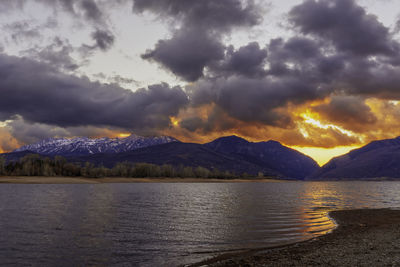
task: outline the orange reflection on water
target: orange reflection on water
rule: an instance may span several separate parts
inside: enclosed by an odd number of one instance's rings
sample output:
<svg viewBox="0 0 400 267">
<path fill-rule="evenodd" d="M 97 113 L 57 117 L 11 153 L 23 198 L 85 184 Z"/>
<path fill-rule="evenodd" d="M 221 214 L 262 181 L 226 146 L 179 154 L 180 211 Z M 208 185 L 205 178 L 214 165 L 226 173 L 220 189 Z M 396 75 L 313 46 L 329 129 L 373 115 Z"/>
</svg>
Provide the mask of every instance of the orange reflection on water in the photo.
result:
<svg viewBox="0 0 400 267">
<path fill-rule="evenodd" d="M 345 186 L 345 184 L 338 183 L 333 186 L 332 183 L 316 182 L 305 182 L 303 188 L 300 192 L 299 199 L 308 205 L 299 210 L 299 215 L 308 227 L 302 228 L 302 232 L 305 236 L 314 235 L 321 235 L 331 232 L 337 225 L 333 219 L 329 217 L 329 212 L 334 210 L 347 208 L 345 203 L 348 203 L 348 199 L 344 195 L 339 193 L 344 190 L 338 190 L 337 186 Z"/>
</svg>

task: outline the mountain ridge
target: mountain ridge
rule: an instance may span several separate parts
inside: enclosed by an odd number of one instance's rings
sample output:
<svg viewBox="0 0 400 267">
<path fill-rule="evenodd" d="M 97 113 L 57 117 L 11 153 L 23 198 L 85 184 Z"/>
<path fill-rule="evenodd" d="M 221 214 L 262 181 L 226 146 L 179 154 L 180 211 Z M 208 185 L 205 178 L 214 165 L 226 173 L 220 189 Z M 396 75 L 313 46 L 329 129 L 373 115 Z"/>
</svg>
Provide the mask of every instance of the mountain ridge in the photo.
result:
<svg viewBox="0 0 400 267">
<path fill-rule="evenodd" d="M 13 151 L 14 152 L 31 151 L 39 154 L 52 156 L 56 155 L 67 156 L 75 156 L 88 155 L 100 153 L 117 153 L 129 151 L 144 147 L 162 144 L 172 142 L 179 142 L 179 140 L 169 136 L 161 136 L 145 137 L 132 134 L 133 135 L 123 138 L 110 138 L 106 137 L 100 138 L 94 138 L 82 137 L 67 139 L 69 138 L 50 138 L 36 143 L 23 146 Z"/>
<path fill-rule="evenodd" d="M 250 142 L 242 138 L 235 136 L 228 136 L 219 138 L 204 145 L 210 148 L 221 153 L 228 153 L 238 158 L 275 171 L 286 177 L 290 177 L 300 179 L 304 178 L 317 170 L 319 166 L 312 158 L 296 150 L 283 146 L 280 142 L 272 140 L 259 142 Z"/>
<path fill-rule="evenodd" d="M 20 148 L 11 153 L 2 154 L 9 161 L 16 161 L 29 153 L 35 153 L 45 156 L 63 155 L 70 161 L 81 164 L 87 161 L 95 164 L 110 167 L 119 162 L 127 161 L 133 163 L 151 163 L 159 165 L 166 164 L 177 166 L 183 166 L 202 167 L 224 171 L 231 171 L 239 174 L 248 173 L 252 175 L 262 174 L 266 176 L 270 176 L 311 180 L 389 178 L 400 178 L 400 137 L 373 141 L 364 146 L 332 159 L 321 167 L 310 157 L 298 151 L 285 146 L 274 140 L 259 142 L 252 142 L 237 136 L 227 136 L 218 138 L 208 143 L 203 144 L 189 143 L 183 143 L 172 137 L 141 137 L 134 135 L 127 138 L 102 138 L 93 140 L 89 138 L 63 139 L 50 139 Z M 84 150 L 76 151 L 74 146 L 68 146 L 70 142 L 88 143 Z M 87 149 L 94 147 L 100 143 L 113 144 L 111 150 L 100 148 L 96 150 Z M 60 149 L 59 143 L 63 144 L 74 151 Z M 50 148 L 40 149 L 40 145 L 50 144 Z M 122 147 L 126 144 L 131 145 Z"/>
<path fill-rule="evenodd" d="M 105 138 L 95 139 L 85 138 L 44 140 L 40 142 L 17 149 L 14 153 L 20 153 L 27 150 L 46 156 L 53 156 L 60 155 L 66 157 L 69 161 L 81 164 L 87 161 L 99 165 L 111 167 L 120 162 L 163 164 L 178 166 L 204 167 L 208 169 L 217 169 L 221 171 L 229 171 L 239 174 L 247 173 L 253 175 L 260 175 L 299 179 L 303 179 L 320 167 L 313 159 L 293 149 L 284 146 L 278 142 L 273 140 L 262 142 L 250 142 L 238 136 L 227 136 L 218 138 L 209 143 L 201 144 L 179 142 L 176 138 L 168 137 L 160 137 L 144 138 L 133 135 L 124 139 L 113 138 L 115 139 Z M 128 143 L 132 146 L 124 146 Z"/>
<path fill-rule="evenodd" d="M 352 150 L 346 154 L 333 158 L 314 173 L 307 178 L 310 179 L 351 179 L 374 178 L 400 178 L 400 136 L 392 139 L 375 140 L 360 148 Z"/>
<path fill-rule="evenodd" d="M 108 154 L 102 153 L 79 157 L 72 157 L 67 160 L 81 163 L 88 162 L 107 167 L 111 167 L 120 162 L 141 163 L 149 163 L 159 165 L 168 164 L 177 167 L 181 166 L 200 167 L 204 167 L 211 170 L 216 169 L 220 171 L 227 171 L 238 174 L 248 173 L 252 175 L 257 175 L 260 171 L 266 176 L 281 176 L 281 174 L 275 171 L 265 167 L 257 165 L 251 162 L 241 160 L 224 153 L 219 153 L 208 148 L 201 144 L 191 143 L 173 142 L 154 146 L 141 148 L 136 150 L 124 152 L 116 154 Z"/>
</svg>

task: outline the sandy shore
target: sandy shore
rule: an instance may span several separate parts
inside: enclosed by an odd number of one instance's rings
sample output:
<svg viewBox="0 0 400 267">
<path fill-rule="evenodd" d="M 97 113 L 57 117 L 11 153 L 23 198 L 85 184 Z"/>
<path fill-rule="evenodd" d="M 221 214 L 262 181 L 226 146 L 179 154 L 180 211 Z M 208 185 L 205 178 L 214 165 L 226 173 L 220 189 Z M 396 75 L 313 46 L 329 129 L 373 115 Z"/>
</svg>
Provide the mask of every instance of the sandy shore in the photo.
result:
<svg viewBox="0 0 400 267">
<path fill-rule="evenodd" d="M 331 217 L 339 224 L 339 227 L 331 233 L 308 241 L 272 249 L 254 250 L 250 250 L 237 253 L 224 254 L 209 260 L 192 266 L 202 266 L 206 265 L 215 266 L 400 266 L 400 210 L 381 209 L 375 210 L 364 209 L 366 210 L 353 210 L 335 211 L 330 213 Z"/>
<path fill-rule="evenodd" d="M 72 177 L 0 177 L 0 183 L 31 184 L 91 184 L 114 183 L 233 183 L 256 182 L 260 182 L 264 183 L 269 182 L 284 182 L 283 180 L 265 179 L 214 179 L 192 178 L 84 178 L 80 177 L 76 178 Z"/>
</svg>

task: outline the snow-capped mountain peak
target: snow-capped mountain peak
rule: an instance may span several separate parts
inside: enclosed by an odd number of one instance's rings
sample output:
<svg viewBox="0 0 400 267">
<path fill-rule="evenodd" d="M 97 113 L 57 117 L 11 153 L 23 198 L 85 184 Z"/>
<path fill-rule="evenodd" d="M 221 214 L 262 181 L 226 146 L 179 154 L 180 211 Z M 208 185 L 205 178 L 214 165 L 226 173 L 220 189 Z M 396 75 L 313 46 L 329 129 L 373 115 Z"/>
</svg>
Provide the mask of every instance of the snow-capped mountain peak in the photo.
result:
<svg viewBox="0 0 400 267">
<path fill-rule="evenodd" d="M 86 155 L 100 153 L 117 153 L 135 150 L 140 148 L 157 145 L 174 142 L 180 142 L 173 137 L 165 136 L 145 137 L 132 134 L 130 136 L 123 138 L 109 138 L 107 137 L 94 139 L 86 137 L 80 137 L 71 139 L 65 138 L 54 138 L 43 140 L 37 143 L 23 146 L 15 150 L 14 152 L 29 151 L 46 155 L 62 155 L 67 156 Z"/>
</svg>

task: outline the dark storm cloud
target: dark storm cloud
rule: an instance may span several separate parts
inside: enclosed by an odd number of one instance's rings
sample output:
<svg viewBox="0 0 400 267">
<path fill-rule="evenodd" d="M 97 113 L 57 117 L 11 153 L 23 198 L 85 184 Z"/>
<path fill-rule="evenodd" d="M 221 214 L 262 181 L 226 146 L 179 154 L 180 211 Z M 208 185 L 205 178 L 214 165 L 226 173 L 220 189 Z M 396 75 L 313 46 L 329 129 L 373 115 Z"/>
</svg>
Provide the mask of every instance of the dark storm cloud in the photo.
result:
<svg viewBox="0 0 400 267">
<path fill-rule="evenodd" d="M 320 44 L 314 40 L 302 37 L 293 37 L 286 41 L 280 38 L 271 40 L 268 46 L 269 52 L 268 62 L 269 64 L 269 74 L 273 76 L 290 75 L 294 75 L 298 74 L 311 66 L 315 68 L 316 61 L 320 61 L 323 57 L 320 50 Z"/>
<path fill-rule="evenodd" d="M 229 68 L 214 69 L 214 78 L 210 77 L 201 79 L 195 84 L 188 87 L 188 91 L 191 97 L 191 105 L 198 106 L 212 104 L 232 118 L 245 122 L 251 122 L 286 128 L 293 127 L 293 121 L 286 107 L 290 105 L 297 105 L 318 99 L 323 99 L 332 93 L 330 77 L 336 72 L 341 72 L 340 68 L 330 70 L 326 65 L 337 62 L 334 67 L 341 67 L 341 60 L 331 55 L 325 56 L 321 53 L 320 43 L 312 39 L 301 37 L 293 37 L 286 41 L 282 39 L 273 39 L 265 49 L 260 49 L 258 44 L 252 43 L 228 54 L 222 66 L 229 66 Z M 188 130 L 209 126 L 209 122 L 200 125 L 191 123 L 196 122 L 193 118 L 189 123 Z M 232 62 L 242 62 L 242 64 L 236 64 Z M 321 71 L 319 66 L 324 66 Z M 226 69 L 232 70 L 228 73 Z"/>
<path fill-rule="evenodd" d="M 327 119 L 345 126 L 352 130 L 363 124 L 372 124 L 376 119 L 368 106 L 364 103 L 364 99 L 374 97 L 389 99 L 400 99 L 400 69 L 396 58 L 400 58 L 397 48 L 399 44 L 389 33 L 389 29 L 380 24 L 376 17 L 368 14 L 352 0 L 329 0 L 313 1 L 309 0 L 293 8 L 289 14 L 295 30 L 299 31 L 298 35 L 285 40 L 281 38 L 272 39 L 265 49 L 260 49 L 260 44 L 254 43 L 235 50 L 228 48 L 224 59 L 214 64 L 207 76 L 187 88 L 194 107 L 213 105 L 235 119 L 245 122 L 253 122 L 285 128 L 292 127 L 293 123 L 289 107 L 335 96 L 329 104 L 320 106 L 317 110 Z M 209 123 L 191 118 L 182 125 L 189 130 L 195 130 L 206 127 Z M 238 60 L 242 59 L 242 64 L 233 64 Z M 339 116 L 332 115 L 337 109 Z M 260 72 L 264 75 L 252 75 Z M 336 95 L 344 95 L 349 97 L 340 97 Z M 363 46 L 358 50 L 357 45 Z M 363 40 L 361 44 L 357 38 Z M 339 117 L 343 117 L 340 122 Z"/>
<path fill-rule="evenodd" d="M 302 4 L 295 7 L 290 11 L 290 18 L 294 25 L 304 34 L 309 34 L 331 41 L 334 46 L 339 50 L 346 51 L 362 56 L 375 55 L 379 54 L 389 56 L 398 55 L 399 49 L 398 43 L 392 40 L 388 28 L 379 22 L 376 16 L 366 13 L 365 9 L 357 4 L 354 0 L 322 0 L 318 1 L 312 0 L 307 0 Z"/>
<path fill-rule="evenodd" d="M 65 129 L 56 127 L 52 125 L 41 124 L 35 123 L 27 123 L 21 118 L 17 118 L 7 124 L 7 128 L 13 137 L 14 137 L 20 142 L 26 144 L 34 143 L 40 140 L 52 138 L 56 136 L 59 137 L 67 137 L 68 133 Z"/>
<path fill-rule="evenodd" d="M 362 93 L 366 97 L 392 97 L 398 93 L 400 70 L 396 68 L 399 44 L 390 34 L 388 29 L 379 22 L 375 16 L 367 14 L 364 9 L 351 0 L 326 0 L 316 1 L 308 0 L 293 8 L 290 13 L 290 21 L 299 34 L 286 40 L 279 38 L 271 40 L 266 49 L 261 49 L 259 43 L 251 43 L 236 50 L 232 46 L 226 47 L 219 40 L 224 32 L 239 25 L 252 26 L 257 20 L 242 19 L 236 24 L 223 16 L 221 21 L 211 15 L 198 16 L 197 9 L 185 2 L 173 1 L 135 1 L 135 8 L 141 12 L 150 11 L 162 17 L 173 17 L 184 24 L 186 29 L 178 29 L 170 40 L 160 40 L 154 49 L 149 51 L 142 57 L 154 60 L 184 79 L 198 82 L 188 88 L 193 106 L 210 105 L 235 119 L 246 122 L 254 122 L 286 128 L 292 125 L 292 119 L 285 107 L 302 104 L 340 93 L 357 95 Z M 207 129 L 211 123 L 195 116 L 181 122 L 182 127 L 194 131 L 200 128 Z M 364 121 L 363 113 L 372 123 L 373 117 L 363 108 L 369 108 L 358 103 L 355 110 L 361 113 L 358 117 L 350 116 Z M 335 99 L 329 107 L 333 109 L 340 108 L 341 101 Z M 203 30 L 202 25 L 212 25 L 211 30 Z M 205 78 L 203 72 L 206 67 L 208 71 Z M 216 10 L 207 14 L 219 14 Z M 250 17 L 257 13 L 249 12 Z M 375 56 L 370 58 L 360 56 Z"/>
<path fill-rule="evenodd" d="M 261 20 L 260 9 L 251 1 L 229 0 L 223 0 L 219 1 L 207 0 L 200 1 L 194 0 L 181 1 L 177 0 L 158 1 L 154 0 L 134 0 L 134 11 L 141 13 L 147 11 L 154 13 L 161 18 L 176 24 L 180 24 L 180 28 L 175 31 L 171 39 L 165 40 L 159 40 L 154 49 L 148 50 L 143 56 L 144 59 L 154 60 L 178 76 L 188 81 L 195 81 L 203 76 L 204 69 L 219 60 L 223 59 L 225 46 L 221 40 L 223 35 L 230 32 L 233 28 L 251 26 L 258 24 Z"/>
<path fill-rule="evenodd" d="M 320 97 L 314 85 L 293 77 L 283 78 L 278 81 L 268 78 L 261 79 L 232 76 L 228 78 L 222 78 L 199 81 L 196 85 L 190 87 L 192 104 L 198 106 L 210 103 L 214 103 L 231 117 L 248 122 L 260 122 L 267 125 L 272 125 L 282 127 L 288 127 L 292 122 L 289 116 L 286 112 L 281 111 L 278 109 L 290 103 L 299 104 Z"/>
<path fill-rule="evenodd" d="M 108 129 L 90 126 L 68 127 L 58 127 L 54 125 L 50 125 L 32 122 L 28 122 L 18 116 L 12 121 L 8 122 L 5 128 L 19 143 L 24 144 L 28 144 L 35 143 L 42 140 L 52 138 L 68 138 L 81 136 L 94 137 L 103 137 L 111 135 L 115 135 L 115 131 L 120 133 L 121 129 Z M 6 150 L 12 150 L 16 148 L 14 147 Z M 0 146 L 1 149 L 1 143 Z"/>
<path fill-rule="evenodd" d="M 200 1 L 196 0 L 165 0 L 161 1 L 157 0 L 134 0 L 134 11 L 140 12 L 149 11 L 154 13 L 162 17 L 173 18 L 182 21 L 185 27 L 208 28 L 211 30 L 229 30 L 233 27 L 238 26 L 250 26 L 258 24 L 261 20 L 260 11 L 260 7 L 254 4 L 254 1 L 249 0 L 245 1 L 237 0 L 221 0 L 217 1 L 211 0 L 204 0 Z"/>
<path fill-rule="evenodd" d="M 92 33 L 92 37 L 95 41 L 96 43 L 95 47 L 97 47 L 103 51 L 106 51 L 110 49 L 114 43 L 115 39 L 115 38 L 110 32 L 102 30 L 97 29 L 96 31 Z"/>
<path fill-rule="evenodd" d="M 315 41 L 314 40 L 302 37 L 293 37 L 284 42 L 280 39 L 273 39 L 270 44 L 269 48 L 271 52 L 271 55 L 275 57 L 268 60 L 273 61 L 277 61 L 280 59 L 276 56 L 282 57 L 282 61 L 289 60 L 295 61 L 298 63 L 304 63 L 301 61 L 315 58 L 321 56 L 320 48 L 320 44 Z"/>
<path fill-rule="evenodd" d="M 201 118 L 197 117 L 190 117 L 185 119 L 180 122 L 180 127 L 181 127 L 190 131 L 193 132 L 200 128 L 203 128 L 204 126 L 204 122 Z"/>
<path fill-rule="evenodd" d="M 203 70 L 205 66 L 216 60 L 224 59 L 224 46 L 210 34 L 188 30 L 183 30 L 176 33 L 171 39 L 165 40 L 160 40 L 156 45 L 155 49 L 149 50 L 144 54 L 143 53 L 142 58 L 154 60 L 171 71 L 178 76 L 182 77 L 188 81 L 195 81 L 203 75 Z"/>
<path fill-rule="evenodd" d="M 253 42 L 241 47 L 234 47 L 224 43 L 224 38 L 238 28 L 255 26 L 260 20 L 259 8 L 252 1 L 228 0 L 215 1 L 207 0 L 134 0 L 134 12 L 151 12 L 171 26 L 171 38 L 159 41 L 142 55 L 144 59 L 154 61 L 183 79 L 191 82 L 184 91 L 179 87 L 170 88 L 166 83 L 133 92 L 125 90 L 118 86 L 91 82 L 87 79 L 62 74 L 59 70 L 73 69 L 74 63 L 69 56 L 71 52 L 66 43 L 37 50 L 30 55 L 43 63 L 4 56 L 0 56 L 0 93 L 6 97 L 0 99 L 0 120 L 22 117 L 25 123 L 31 124 L 32 136 L 39 136 L 41 131 L 48 131 L 47 126 L 78 127 L 85 125 L 116 127 L 127 129 L 158 129 L 170 126 L 169 116 L 177 116 L 182 109 L 184 114 L 179 123 L 180 127 L 189 131 L 216 132 L 234 129 L 239 131 L 241 125 L 272 126 L 282 132 L 288 129 L 296 129 L 296 117 L 291 112 L 300 106 L 318 100 L 328 101 L 314 108 L 321 118 L 355 131 L 361 130 L 361 125 L 376 125 L 376 115 L 364 101 L 369 98 L 400 99 L 400 45 L 388 29 L 353 0 L 307 0 L 292 9 L 288 18 L 294 32 L 294 37 L 272 39 L 268 44 Z M 36 0 L 50 3 L 90 22 L 95 31 L 92 36 L 95 44 L 81 46 L 84 53 L 94 53 L 94 48 L 106 51 L 113 45 L 115 39 L 107 24 L 107 15 L 104 2 L 75 0 L 61 1 Z M 329 136 L 345 144 L 355 143 L 354 137 L 348 137 L 336 129 L 328 128 Z M 320 140 L 321 128 L 310 126 L 309 139 Z M 199 117 L 193 112 L 185 113 L 187 107 L 201 111 Z M 42 63 L 52 64 L 51 68 Z M 294 135 L 302 135 L 294 130 Z"/>
<path fill-rule="evenodd" d="M 268 46 L 268 51 L 269 55 L 267 59 L 268 71 L 269 77 L 276 79 L 287 77 L 296 77 L 304 82 L 316 84 L 315 88 L 328 94 L 332 87 L 331 83 L 341 79 L 346 67 L 352 64 L 353 59 L 340 52 L 333 52 L 328 54 L 324 54 L 324 42 L 304 37 L 292 37 L 286 40 L 280 38 L 271 40 Z"/>
<path fill-rule="evenodd" d="M 83 0 L 80 2 L 80 6 L 83 10 L 86 18 L 90 19 L 97 22 L 101 21 L 105 18 L 103 18 L 103 14 L 94 0 Z"/>
<path fill-rule="evenodd" d="M 62 127 L 91 125 L 96 126 L 113 126 L 128 129 L 161 129 L 170 126 L 170 116 L 176 116 L 180 109 L 184 107 L 188 101 L 187 97 L 180 87 L 171 88 L 166 84 L 151 85 L 146 89 L 140 89 L 135 92 L 129 91 L 115 85 L 109 85 L 91 82 L 87 78 L 83 78 L 62 74 L 50 66 L 27 59 L 0 55 L 0 91 L 1 95 L 0 102 L 0 117 L 2 121 L 20 116 L 27 121 L 55 125 Z"/>
<path fill-rule="evenodd" d="M 372 112 L 370 107 L 365 104 L 365 100 L 360 97 L 352 96 L 333 96 L 329 103 L 320 105 L 312 108 L 326 118 L 333 122 L 346 127 L 348 129 L 356 130 L 366 124 L 370 126 L 378 120 Z"/>
<path fill-rule="evenodd" d="M 228 46 L 225 58 L 215 66 L 210 69 L 221 76 L 221 72 L 225 75 L 232 75 L 236 74 L 241 75 L 252 77 L 258 76 L 260 77 L 266 75 L 265 67 L 266 59 L 267 57 L 267 48 L 261 49 L 257 42 L 252 42 L 245 46 L 241 47 L 235 51 L 233 46 Z"/>
<path fill-rule="evenodd" d="M 400 99 L 400 68 L 384 62 L 368 61 L 364 60 L 354 61 L 348 65 L 341 75 L 341 80 L 334 82 L 342 87 L 342 90 L 348 94 L 355 95 L 361 95 L 365 97 L 375 97 L 385 99 Z"/>
</svg>

